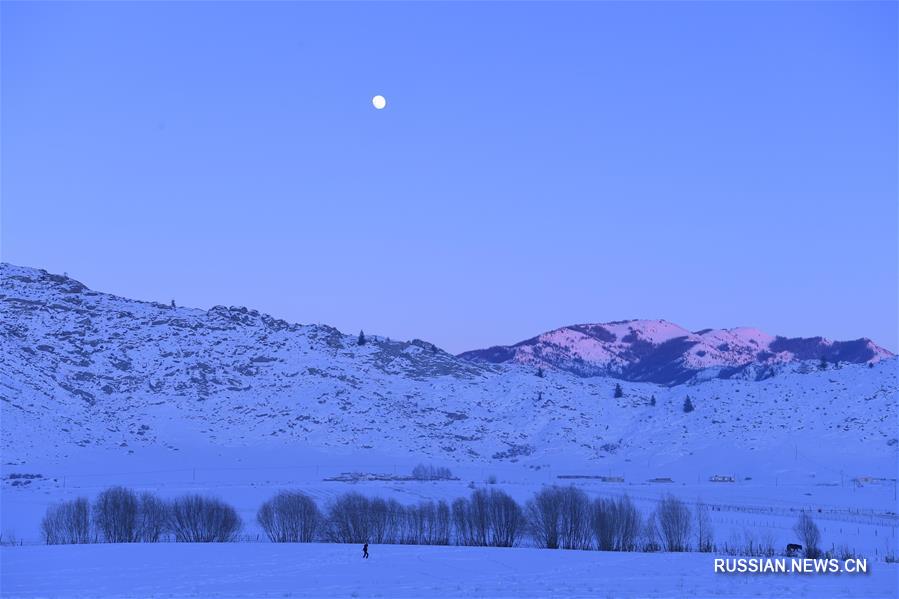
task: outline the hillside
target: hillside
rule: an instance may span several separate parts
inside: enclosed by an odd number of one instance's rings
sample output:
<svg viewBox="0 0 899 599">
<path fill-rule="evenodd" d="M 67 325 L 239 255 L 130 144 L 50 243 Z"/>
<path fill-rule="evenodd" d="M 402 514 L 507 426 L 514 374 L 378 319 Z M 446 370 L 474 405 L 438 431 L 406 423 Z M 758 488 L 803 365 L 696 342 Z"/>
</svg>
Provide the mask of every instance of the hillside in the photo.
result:
<svg viewBox="0 0 899 599">
<path fill-rule="evenodd" d="M 292 324 L 246 308 L 218 306 L 206 311 L 131 300 L 93 291 L 73 279 L 34 269 L 3 264 L 0 268 L 0 396 L 2 400 L 2 446 L 5 465 L 70 458 L 87 447 L 125 453 L 152 446 L 180 450 L 190 447 L 308 447 L 332 452 L 370 450 L 381 454 L 429 456 L 448 462 L 514 461 L 536 465 L 556 461 L 620 460 L 659 455 L 671 460 L 697 452 L 715 452 L 721 444 L 753 451 L 788 446 L 840 448 L 839 456 L 892 457 L 896 452 L 897 360 L 881 352 L 869 363 L 832 365 L 821 371 L 817 360 L 781 362 L 767 378 L 719 378 L 676 386 L 622 381 L 623 397 L 613 398 L 616 380 L 601 376 L 585 378 L 560 369 L 548 369 L 541 378 L 532 364 L 478 362 L 451 355 L 424 341 L 399 342 L 371 335 L 363 345 L 332 327 Z M 687 394 L 697 409 L 688 415 L 681 409 Z M 662 329 L 654 339 L 663 341 L 669 333 Z"/>
<path fill-rule="evenodd" d="M 692 332 L 664 320 L 630 320 L 598 324 L 582 324 L 560 328 L 510 346 L 497 346 L 482 350 L 472 350 L 459 355 L 464 359 L 485 363 L 516 363 L 561 370 L 580 376 L 609 376 L 632 381 L 643 381 L 671 385 L 711 378 L 749 378 L 762 379 L 775 375 L 782 365 L 810 361 L 856 364 L 874 362 L 893 357 L 892 353 L 864 338 L 851 341 L 834 341 L 820 337 L 806 338 L 790 338 L 770 335 L 754 328 L 710 329 Z"/>
</svg>

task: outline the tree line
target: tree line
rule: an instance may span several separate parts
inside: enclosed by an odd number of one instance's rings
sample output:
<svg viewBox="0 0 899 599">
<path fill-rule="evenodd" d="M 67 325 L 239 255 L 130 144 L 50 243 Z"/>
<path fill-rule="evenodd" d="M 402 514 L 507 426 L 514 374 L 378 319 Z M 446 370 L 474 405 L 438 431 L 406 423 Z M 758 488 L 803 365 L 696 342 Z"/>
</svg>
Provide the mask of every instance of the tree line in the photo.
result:
<svg viewBox="0 0 899 599">
<path fill-rule="evenodd" d="M 670 494 L 663 497 L 652 511 L 644 515 L 628 496 L 591 498 L 579 487 L 544 487 L 522 505 L 501 489 L 476 489 L 468 496 L 451 500 L 424 500 L 412 505 L 347 491 L 321 506 L 303 491 L 282 490 L 259 506 L 255 520 L 271 542 L 317 542 L 511 547 L 523 544 L 552 549 L 655 552 L 715 551 L 714 533 L 707 508 L 700 503 L 692 512 L 683 501 Z M 92 504 L 84 497 L 49 506 L 40 526 L 46 544 L 159 542 L 166 539 L 178 542 L 235 542 L 245 525 L 234 507 L 217 498 L 194 494 L 166 501 L 149 492 L 139 493 L 118 485 L 102 491 Z M 819 555 L 817 528 L 809 516 L 804 513 L 796 530 L 810 558 Z"/>
</svg>

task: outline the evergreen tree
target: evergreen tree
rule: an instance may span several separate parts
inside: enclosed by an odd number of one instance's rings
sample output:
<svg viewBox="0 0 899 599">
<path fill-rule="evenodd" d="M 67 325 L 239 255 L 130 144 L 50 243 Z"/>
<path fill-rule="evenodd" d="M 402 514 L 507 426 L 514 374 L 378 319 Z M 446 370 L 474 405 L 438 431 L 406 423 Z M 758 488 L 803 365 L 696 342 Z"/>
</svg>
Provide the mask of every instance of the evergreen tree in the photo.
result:
<svg viewBox="0 0 899 599">
<path fill-rule="evenodd" d="M 691 412 L 695 409 L 693 404 L 689 396 L 686 396 L 683 407 L 683 411 L 686 413 L 690 413 Z"/>
<path fill-rule="evenodd" d="M 363 331 L 361 329 L 358 337 L 357 344 L 357 345 L 361 346 L 366 344 L 366 338 Z"/>
<path fill-rule="evenodd" d="M 655 406 L 656 404 L 656 399 L 654 395 L 655 394 L 653 394 L 650 399 L 650 406 Z"/>
<path fill-rule="evenodd" d="M 619 398 L 623 397 L 623 390 L 620 384 L 616 384 L 614 395 L 615 398 Z"/>
</svg>

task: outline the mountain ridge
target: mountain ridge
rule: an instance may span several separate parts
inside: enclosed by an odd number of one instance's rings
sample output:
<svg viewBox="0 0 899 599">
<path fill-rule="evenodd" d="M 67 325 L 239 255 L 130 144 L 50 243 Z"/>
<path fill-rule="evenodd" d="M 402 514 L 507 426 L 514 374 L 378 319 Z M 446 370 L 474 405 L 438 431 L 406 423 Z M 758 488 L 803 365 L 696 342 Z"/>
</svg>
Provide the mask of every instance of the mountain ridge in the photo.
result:
<svg viewBox="0 0 899 599">
<path fill-rule="evenodd" d="M 849 341 L 832 341 L 823 337 L 791 338 L 770 335 L 752 327 L 738 327 L 727 329 L 704 329 L 692 332 L 666 320 L 632 320 L 570 325 L 549 331 L 510 346 L 494 346 L 486 349 L 463 352 L 458 357 L 475 362 L 494 363 L 516 363 L 561 370 L 580 376 L 609 376 L 626 380 L 675 385 L 700 378 L 729 378 L 750 372 L 757 377 L 769 376 L 777 365 L 813 360 L 850 363 L 876 362 L 893 357 L 892 353 L 866 338 Z"/>
</svg>

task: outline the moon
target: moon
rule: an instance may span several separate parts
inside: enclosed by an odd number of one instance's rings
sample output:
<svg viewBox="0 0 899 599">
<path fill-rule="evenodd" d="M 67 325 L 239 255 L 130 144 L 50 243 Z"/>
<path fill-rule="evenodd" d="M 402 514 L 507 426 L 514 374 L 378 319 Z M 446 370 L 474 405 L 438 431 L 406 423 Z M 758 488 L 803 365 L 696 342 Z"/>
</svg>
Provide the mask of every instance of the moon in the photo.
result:
<svg viewBox="0 0 899 599">
<path fill-rule="evenodd" d="M 380 110 L 385 108 L 387 104 L 387 101 L 385 97 L 381 95 L 376 95 L 371 100 L 372 104 L 376 109 Z"/>
</svg>

